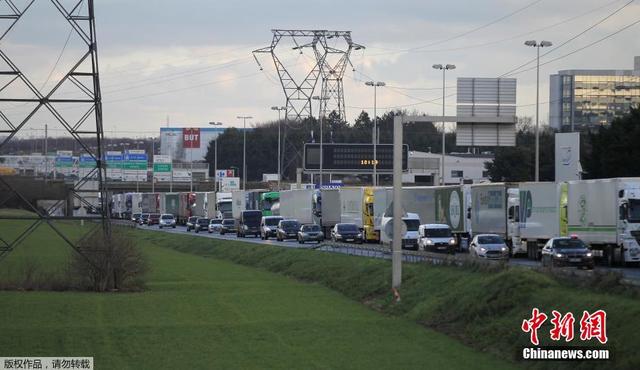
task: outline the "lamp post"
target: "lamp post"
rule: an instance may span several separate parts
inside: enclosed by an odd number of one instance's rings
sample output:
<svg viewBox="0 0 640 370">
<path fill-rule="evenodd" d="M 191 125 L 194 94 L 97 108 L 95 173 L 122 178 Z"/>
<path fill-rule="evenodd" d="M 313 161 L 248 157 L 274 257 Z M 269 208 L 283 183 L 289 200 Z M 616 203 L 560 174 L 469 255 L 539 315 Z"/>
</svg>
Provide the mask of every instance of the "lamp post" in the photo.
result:
<svg viewBox="0 0 640 370">
<path fill-rule="evenodd" d="M 278 111 L 278 190 L 282 189 L 281 188 L 281 114 L 280 116 L 281 111 L 285 111 L 285 115 L 286 113 L 286 107 L 282 107 L 274 106 L 270 109 Z"/>
<path fill-rule="evenodd" d="M 373 138 L 373 182 L 373 186 L 377 186 L 378 182 L 377 175 L 377 163 L 378 165 L 377 156 L 378 133 L 377 124 L 377 87 L 383 87 L 386 85 L 385 82 L 377 81 L 368 81 L 364 83 L 366 86 L 370 86 L 374 88 L 374 115 Z"/>
<path fill-rule="evenodd" d="M 246 190 L 246 176 L 247 178 L 246 169 L 246 121 L 247 119 L 251 119 L 254 117 L 250 116 L 237 116 L 238 119 L 242 119 L 243 121 L 243 174 L 242 172 L 243 178 L 243 190 Z"/>
<path fill-rule="evenodd" d="M 323 179 L 323 117 L 321 113 L 319 116 L 320 139 L 320 150 L 319 173 L 319 189 L 322 189 Z M 320 101 L 320 104 L 322 107 L 323 101 L 329 100 L 329 97 L 312 96 L 312 99 Z"/>
<path fill-rule="evenodd" d="M 442 164 L 441 181 L 441 185 L 445 185 L 445 142 L 446 138 L 445 127 L 445 118 L 444 120 L 445 112 L 445 105 L 446 83 L 446 71 L 455 69 L 457 67 L 452 64 L 447 64 L 443 66 L 442 64 L 435 64 L 431 67 L 438 70 L 442 70 L 443 74 L 443 86 L 442 109 L 442 115 L 443 119 L 442 124 Z"/>
<path fill-rule="evenodd" d="M 218 186 L 217 165 L 217 141 L 218 137 L 216 134 L 216 137 L 214 141 L 214 191 L 218 192 Z M 216 126 L 221 126 L 224 124 L 220 122 L 209 122 L 209 125 Z"/>
<path fill-rule="evenodd" d="M 538 42 L 534 40 L 530 40 L 523 43 L 527 46 L 536 48 L 537 54 L 536 81 L 536 114 L 535 137 L 535 181 L 538 182 L 539 180 L 539 87 L 540 65 L 540 48 L 545 47 L 551 47 L 553 42 L 545 41 Z"/>
</svg>

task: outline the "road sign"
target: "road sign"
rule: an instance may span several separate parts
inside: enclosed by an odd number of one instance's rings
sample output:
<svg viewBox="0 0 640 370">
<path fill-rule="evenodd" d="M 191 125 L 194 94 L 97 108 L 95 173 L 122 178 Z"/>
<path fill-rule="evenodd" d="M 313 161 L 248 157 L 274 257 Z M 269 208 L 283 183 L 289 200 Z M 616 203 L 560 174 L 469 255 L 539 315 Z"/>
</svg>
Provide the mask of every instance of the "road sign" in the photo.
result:
<svg viewBox="0 0 640 370">
<path fill-rule="evenodd" d="M 323 144 L 323 171 L 329 172 L 362 173 L 372 173 L 374 164 L 373 144 L 338 144 L 330 143 L 328 144 Z M 376 149 L 377 173 L 392 173 L 393 167 L 393 145 L 389 144 L 377 144 Z M 304 170 L 308 172 L 318 172 L 320 167 L 320 145 L 317 143 L 306 143 L 304 153 Z M 403 144 L 403 170 L 407 170 L 408 146 Z"/>
<path fill-rule="evenodd" d="M 167 155 L 154 155 L 153 172 L 153 176 L 155 180 L 160 181 L 171 181 L 172 163 L 171 156 Z"/>
<path fill-rule="evenodd" d="M 221 185 L 221 191 L 226 192 L 240 189 L 240 178 L 238 177 L 224 177 L 226 178 L 222 178 Z"/>
</svg>

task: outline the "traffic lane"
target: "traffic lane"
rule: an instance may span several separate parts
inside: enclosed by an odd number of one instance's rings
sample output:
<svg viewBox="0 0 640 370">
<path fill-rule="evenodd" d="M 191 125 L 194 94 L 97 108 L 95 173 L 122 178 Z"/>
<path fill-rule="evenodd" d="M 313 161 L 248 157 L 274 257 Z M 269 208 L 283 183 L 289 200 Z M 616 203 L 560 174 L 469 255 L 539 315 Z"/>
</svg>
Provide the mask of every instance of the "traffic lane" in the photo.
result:
<svg viewBox="0 0 640 370">
<path fill-rule="evenodd" d="M 193 234 L 214 239 L 225 240 L 234 240 L 263 245 L 282 246 L 293 248 L 304 248 L 308 249 L 314 244 L 300 244 L 295 240 L 287 240 L 280 242 L 274 239 L 263 240 L 258 237 L 237 238 L 235 233 L 232 234 L 222 235 L 215 233 L 202 232 L 197 234 L 192 231 Z M 342 245 L 328 245 L 318 248 L 318 250 L 340 252 L 338 253 L 377 258 L 390 258 L 390 254 L 379 251 L 365 249 L 361 247 Z M 623 268 L 617 267 L 595 266 L 598 271 L 607 271 L 618 272 L 626 279 L 640 281 L 640 269 L 631 267 Z M 515 266 L 519 266 L 531 268 L 536 268 L 541 267 L 541 262 L 522 258 L 510 258 L 508 264 Z M 177 225 L 176 229 L 168 228 L 159 229 L 157 225 L 149 227 L 147 226 L 138 226 L 139 228 L 172 233 L 186 233 L 186 227 Z M 415 262 L 420 260 L 420 256 L 408 255 L 403 255 L 403 260 L 411 262 Z"/>
</svg>

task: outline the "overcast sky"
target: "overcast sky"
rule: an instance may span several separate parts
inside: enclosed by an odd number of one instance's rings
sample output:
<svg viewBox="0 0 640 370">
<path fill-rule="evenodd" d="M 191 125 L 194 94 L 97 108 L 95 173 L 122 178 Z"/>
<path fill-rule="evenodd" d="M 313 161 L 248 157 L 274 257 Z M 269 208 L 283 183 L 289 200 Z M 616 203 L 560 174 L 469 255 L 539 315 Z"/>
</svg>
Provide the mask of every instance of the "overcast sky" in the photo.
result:
<svg viewBox="0 0 640 370">
<path fill-rule="evenodd" d="M 344 81 L 348 120 L 352 122 L 362 109 L 369 110 L 373 103 L 373 92 L 362 84 L 365 76 L 386 82 L 390 87 L 378 90 L 379 113 L 398 106 L 434 114 L 441 111 L 441 74 L 430 67 L 435 63 L 453 63 L 458 68 L 447 75 L 447 85 L 454 87 L 456 77 L 497 77 L 535 57 L 535 50 L 522 45 L 526 39 L 549 40 L 559 45 L 595 24 L 630 1 L 602 0 L 458 0 L 334 1 L 310 2 L 306 1 L 118 0 L 96 0 L 97 32 L 106 135 L 129 136 L 155 136 L 168 117 L 172 126 L 203 126 L 210 121 L 220 121 L 229 126 L 241 125 L 236 115 L 252 115 L 257 123 L 277 118 L 271 106 L 284 104 L 284 95 L 276 79 L 273 63 L 265 54 L 260 59 L 265 71 L 260 71 L 251 54 L 252 49 L 270 45 L 272 28 L 352 30 L 353 41 L 366 46 L 365 51 L 354 51 L 351 58 L 356 72 L 348 67 Z M 40 0 L 7 36 L 1 47 L 23 70 L 36 86 L 50 90 L 81 51 L 79 39 L 73 34 L 62 52 L 70 27 L 47 1 Z M 541 120 L 547 122 L 549 74 L 565 69 L 633 69 L 633 55 L 640 55 L 639 24 L 587 49 L 543 66 L 541 70 Z M 543 63 L 594 42 L 640 19 L 640 5 L 635 1 L 584 34 L 542 58 Z M 513 76 L 518 78 L 518 116 L 532 116 L 535 111 L 535 69 Z M 282 57 L 296 75 L 311 64 L 312 54 L 308 51 L 300 55 L 283 42 Z M 48 116 L 36 117 L 30 128 L 37 128 L 46 121 L 55 129 Z M 27 107 L 14 104 L 1 109 L 18 114 Z M 447 113 L 455 113 L 455 96 L 447 98 Z"/>
</svg>

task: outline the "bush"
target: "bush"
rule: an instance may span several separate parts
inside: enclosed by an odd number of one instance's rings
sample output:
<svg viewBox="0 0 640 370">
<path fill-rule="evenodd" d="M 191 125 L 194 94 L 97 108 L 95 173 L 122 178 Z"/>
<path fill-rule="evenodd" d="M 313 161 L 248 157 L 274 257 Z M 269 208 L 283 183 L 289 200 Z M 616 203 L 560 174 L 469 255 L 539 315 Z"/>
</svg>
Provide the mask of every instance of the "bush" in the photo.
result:
<svg viewBox="0 0 640 370">
<path fill-rule="evenodd" d="M 145 275 L 148 270 L 148 263 L 146 258 L 136 246 L 134 241 L 130 237 L 120 234 L 112 234 L 108 240 L 101 231 L 97 231 L 79 243 L 79 247 L 82 252 L 73 255 L 70 265 L 70 275 L 76 282 L 79 289 L 93 290 L 98 292 L 124 290 L 129 291 L 138 291 L 143 289 L 145 285 Z"/>
</svg>

